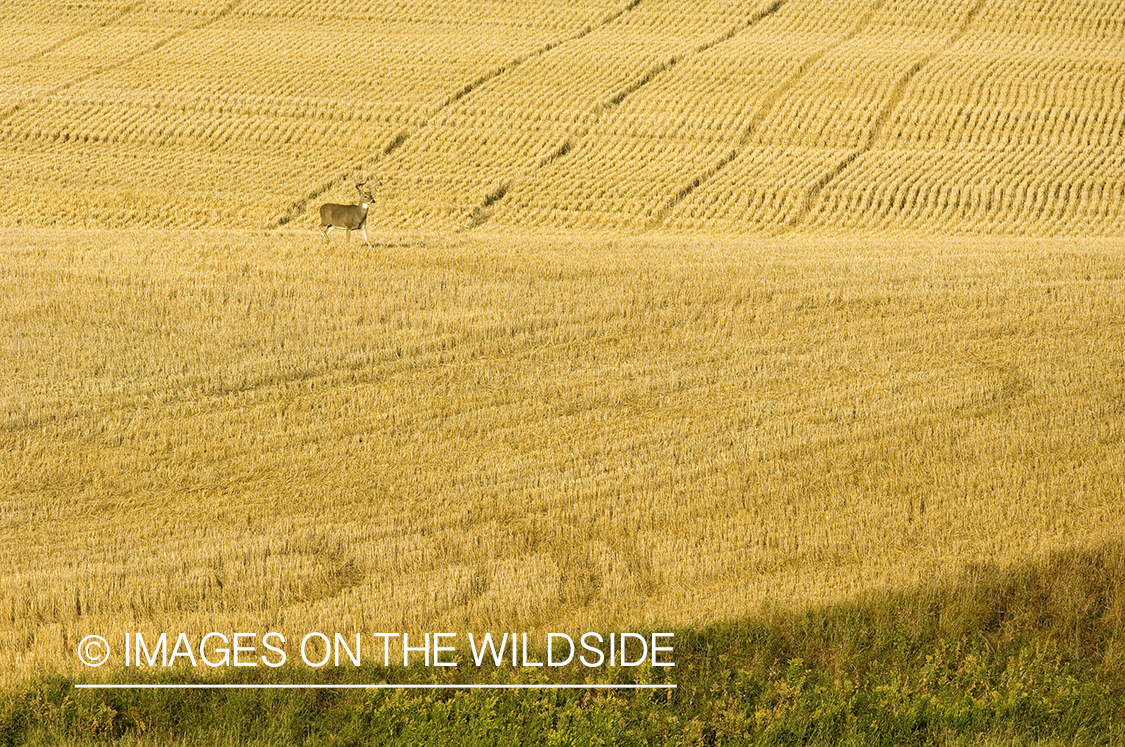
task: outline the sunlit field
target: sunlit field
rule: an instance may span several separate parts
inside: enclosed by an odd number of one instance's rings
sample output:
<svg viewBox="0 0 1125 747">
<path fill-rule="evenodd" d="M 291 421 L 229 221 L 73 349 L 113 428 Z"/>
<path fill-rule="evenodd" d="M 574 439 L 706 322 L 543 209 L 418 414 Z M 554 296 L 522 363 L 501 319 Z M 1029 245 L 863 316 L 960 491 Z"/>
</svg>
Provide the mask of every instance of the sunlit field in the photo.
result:
<svg viewBox="0 0 1125 747">
<path fill-rule="evenodd" d="M 960 573 L 969 562 L 1013 563 L 1120 535 L 1125 404 L 1125 258 L 1114 241 L 874 240 L 648 240 L 480 235 L 327 246 L 309 234 L 51 231 L 4 234 L 2 444 L 3 637 L 6 672 L 43 662 L 70 664 L 74 643 L 88 632 L 254 628 L 390 630 L 577 630 L 716 621 L 776 608 L 845 599 L 861 590 L 909 585 Z"/>
<path fill-rule="evenodd" d="M 74 4 L 19 1 L 0 4 L 0 172 L 8 186 L 0 195 L 0 226 L 308 227 L 321 200 L 355 198 L 354 182 L 375 182 L 372 224 L 398 231 L 452 232 L 474 227 L 759 234 L 793 230 L 1081 236 L 1125 234 L 1125 16 L 1111 0 L 1065 0 L 1045 6 L 1021 0 L 609 0 L 399 1 L 307 3 L 284 0 L 160 0 Z"/>
<path fill-rule="evenodd" d="M 1119 721 L 1122 604 L 1125 414 L 1125 10 L 1117 0 L 694 0 L 373 0 L 367 3 L 276 0 L 0 1 L 0 631 L 0 743 L 145 734 L 145 725 L 104 727 L 99 704 L 77 717 L 71 679 L 46 696 L 42 677 L 113 677 L 80 664 L 77 644 L 89 634 L 284 632 L 682 631 L 696 685 L 733 739 L 804 742 L 831 689 L 845 719 L 823 742 L 896 743 L 900 700 L 885 700 L 891 731 L 867 731 L 866 695 L 909 663 L 920 692 L 945 709 L 902 728 L 939 744 L 983 734 L 1070 739 Z M 696 722 L 689 694 L 674 702 L 683 724 L 637 727 L 661 743 L 719 744 Z M 321 204 L 357 202 L 371 195 L 363 227 L 321 236 Z M 1042 685 L 1042 722 L 986 693 L 1022 691 Z M 869 633 L 847 626 L 859 604 L 872 605 L 872 654 L 850 645 Z M 780 737 L 784 697 L 804 692 L 799 729 Z M 1047 592 L 1025 580 L 1057 575 L 1076 590 Z M 1024 612 L 1050 594 L 1057 615 L 1048 623 Z M 245 711 L 170 703 L 175 714 Z M 382 740 L 343 708 L 360 742 Z M 911 626 L 889 621 L 919 598 Z M 838 632 L 822 640 L 808 627 L 821 618 Z M 1076 701 L 1096 716 L 1064 720 Z M 231 726 L 232 745 L 258 732 Z"/>
</svg>

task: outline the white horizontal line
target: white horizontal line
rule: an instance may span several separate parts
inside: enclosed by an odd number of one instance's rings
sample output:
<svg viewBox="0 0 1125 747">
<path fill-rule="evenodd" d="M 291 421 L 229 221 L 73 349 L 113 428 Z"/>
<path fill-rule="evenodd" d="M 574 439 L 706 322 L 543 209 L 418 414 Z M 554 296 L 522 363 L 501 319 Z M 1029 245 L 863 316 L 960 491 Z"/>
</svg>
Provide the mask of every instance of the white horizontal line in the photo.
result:
<svg viewBox="0 0 1125 747">
<path fill-rule="evenodd" d="M 299 684 L 277 683 L 247 684 L 209 684 L 189 683 L 177 684 L 125 683 L 103 684 L 80 684 L 76 683 L 73 688 L 98 689 L 676 689 L 678 685 L 672 684 L 384 684 Z"/>
</svg>

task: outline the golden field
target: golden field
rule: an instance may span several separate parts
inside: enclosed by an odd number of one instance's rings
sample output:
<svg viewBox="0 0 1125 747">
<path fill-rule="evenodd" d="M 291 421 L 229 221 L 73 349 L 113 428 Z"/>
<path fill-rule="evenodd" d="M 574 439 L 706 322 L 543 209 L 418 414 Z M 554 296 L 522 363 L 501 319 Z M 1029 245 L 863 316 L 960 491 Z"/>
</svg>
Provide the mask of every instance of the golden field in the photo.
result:
<svg viewBox="0 0 1125 747">
<path fill-rule="evenodd" d="M 73 670 L 78 639 L 127 631 L 578 630 L 698 624 L 939 580 L 978 562 L 1016 563 L 1053 550 L 1119 538 L 1125 498 L 1125 38 L 1125 6 L 1070 0 L 1040 7 L 1014 0 L 830 2 L 826 0 L 532 2 L 163 2 L 0 3 L 0 368 L 0 682 L 44 666 Z M 369 247 L 316 233 L 318 204 L 352 199 L 361 180 L 373 183 Z"/>
<path fill-rule="evenodd" d="M 0 3 L 0 174 L 10 187 L 0 194 L 0 226 L 310 227 L 321 198 L 353 199 L 355 180 L 378 179 L 371 223 L 394 230 L 448 232 L 474 226 L 741 234 L 798 230 L 949 232 L 1016 235 L 1122 235 L 1125 224 L 1125 9 L 1110 0 L 1065 0 L 1045 5 L 1019 0 L 633 0 L 375 1 L 368 4 L 271 0 L 169 0 L 75 3 L 9 2 Z"/>
<path fill-rule="evenodd" d="M 88 632 L 143 630 L 573 630 L 697 623 L 947 577 L 973 562 L 1009 563 L 1120 536 L 1125 452 L 1125 257 L 1116 241 L 894 240 L 692 241 L 490 236 L 328 247 L 317 237 L 216 232 L 52 231 L 3 233 L 2 420 L 0 531 L 4 668 L 71 662 L 74 643 Z"/>
</svg>

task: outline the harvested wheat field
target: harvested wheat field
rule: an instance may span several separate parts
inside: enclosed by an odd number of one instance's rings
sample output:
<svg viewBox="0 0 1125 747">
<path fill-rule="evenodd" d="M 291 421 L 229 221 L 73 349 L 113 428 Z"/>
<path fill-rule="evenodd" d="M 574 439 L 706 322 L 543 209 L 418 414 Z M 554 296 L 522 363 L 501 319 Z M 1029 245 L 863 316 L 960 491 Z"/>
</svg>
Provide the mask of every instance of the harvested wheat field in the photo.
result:
<svg viewBox="0 0 1125 747">
<path fill-rule="evenodd" d="M 571 631 L 695 626 L 947 579 L 978 563 L 1010 565 L 1123 537 L 1125 443 L 1125 3 L 1009 0 L 695 0 L 287 2 L 283 0 L 0 3 L 0 416 L 0 683 L 46 668 L 76 672 L 75 645 L 90 632 L 116 640 L 127 631 Z M 352 201 L 364 181 L 375 197 L 365 219 L 372 246 L 318 233 L 320 203 Z"/>
</svg>

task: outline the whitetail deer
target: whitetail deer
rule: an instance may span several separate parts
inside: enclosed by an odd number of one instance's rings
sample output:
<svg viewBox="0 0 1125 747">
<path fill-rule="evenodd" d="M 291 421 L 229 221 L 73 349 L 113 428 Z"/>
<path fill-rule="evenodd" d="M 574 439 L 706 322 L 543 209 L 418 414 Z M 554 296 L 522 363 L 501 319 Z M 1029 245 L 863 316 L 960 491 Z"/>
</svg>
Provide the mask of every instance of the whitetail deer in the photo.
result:
<svg viewBox="0 0 1125 747">
<path fill-rule="evenodd" d="M 320 206 L 321 228 L 327 244 L 329 240 L 328 235 L 333 228 L 342 228 L 346 230 L 346 241 L 350 243 L 350 230 L 361 230 L 366 246 L 371 246 L 366 233 L 365 224 L 369 207 L 373 200 L 371 193 L 366 188 L 366 182 L 355 185 L 361 196 L 361 201 L 359 205 L 344 205 L 328 203 Z"/>
</svg>

